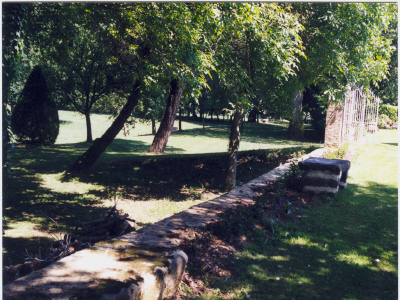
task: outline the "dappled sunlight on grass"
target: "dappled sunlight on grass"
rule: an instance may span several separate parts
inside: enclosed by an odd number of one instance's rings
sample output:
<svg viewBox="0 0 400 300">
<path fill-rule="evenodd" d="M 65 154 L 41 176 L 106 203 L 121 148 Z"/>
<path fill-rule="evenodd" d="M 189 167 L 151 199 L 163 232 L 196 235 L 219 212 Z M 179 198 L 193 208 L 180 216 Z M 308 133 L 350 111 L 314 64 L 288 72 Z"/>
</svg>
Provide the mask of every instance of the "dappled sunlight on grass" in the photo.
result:
<svg viewBox="0 0 400 300">
<path fill-rule="evenodd" d="M 177 202 L 169 199 L 159 199 L 155 200 L 148 200 L 144 201 L 134 200 L 136 201 L 128 200 L 117 200 L 117 209 L 121 210 L 124 213 L 128 213 L 131 218 L 135 219 L 137 223 L 135 227 L 138 229 L 147 225 L 155 223 L 165 218 L 187 209 L 192 206 L 200 203 L 205 200 L 189 200 Z M 112 200 L 103 201 L 101 205 L 107 207 L 111 207 L 116 203 Z"/>
<path fill-rule="evenodd" d="M 349 263 L 350 264 L 360 266 L 365 266 L 370 265 L 373 263 L 369 260 L 371 259 L 367 256 L 360 255 L 357 250 L 353 250 L 344 254 L 340 254 L 336 256 L 337 258 L 337 260 Z"/>
<path fill-rule="evenodd" d="M 63 180 L 64 172 L 60 173 L 54 174 L 43 174 L 40 176 L 42 180 L 42 187 L 48 189 L 53 192 L 62 193 L 88 194 L 91 191 L 95 191 L 103 189 L 101 186 L 82 182 L 74 178 L 67 181 Z"/>
<path fill-rule="evenodd" d="M 360 150 L 350 169 L 347 189 L 339 192 L 338 196 L 333 199 L 327 198 L 319 203 L 312 203 L 300 213 L 300 220 L 276 223 L 275 234 L 262 245 L 251 244 L 237 256 L 234 269 L 238 278 L 229 288 L 234 291 L 237 299 L 245 299 L 247 295 L 241 294 L 241 287 L 251 284 L 251 288 L 246 291 L 251 299 L 372 299 L 398 299 L 398 176 L 397 147 L 388 141 L 397 139 L 397 132 L 379 131 L 385 138 L 386 144 L 371 145 Z M 223 286 L 223 283 L 215 282 L 215 286 Z"/>
</svg>

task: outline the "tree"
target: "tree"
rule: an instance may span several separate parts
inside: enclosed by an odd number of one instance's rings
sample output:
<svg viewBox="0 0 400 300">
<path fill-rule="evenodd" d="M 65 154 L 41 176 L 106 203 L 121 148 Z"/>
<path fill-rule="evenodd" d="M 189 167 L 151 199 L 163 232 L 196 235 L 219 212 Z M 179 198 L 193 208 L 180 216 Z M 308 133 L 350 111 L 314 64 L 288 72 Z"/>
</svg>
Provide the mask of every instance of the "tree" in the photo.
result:
<svg viewBox="0 0 400 300">
<path fill-rule="evenodd" d="M 206 84 L 204 74 L 207 74 L 211 66 L 211 60 L 203 48 L 199 47 L 206 45 L 206 37 L 202 32 L 203 27 L 208 19 L 216 20 L 210 17 L 215 13 L 212 9 L 214 4 L 208 3 L 117 3 L 113 4 L 96 4 L 96 8 L 101 9 L 104 14 L 104 23 L 108 20 L 112 20 L 109 28 L 109 32 L 120 46 L 115 48 L 115 57 L 135 71 L 134 77 L 136 82 L 127 102 L 119 115 L 111 126 L 70 168 L 70 172 L 86 171 L 105 150 L 122 128 L 124 123 L 130 115 L 137 104 L 141 95 L 141 91 L 144 85 L 153 86 L 166 81 L 166 77 L 170 79 L 171 91 L 179 91 L 173 94 L 172 100 L 180 98 L 180 91 L 182 82 L 187 87 L 191 87 L 194 93 Z M 119 48 L 125 49 L 122 53 Z"/>
<path fill-rule="evenodd" d="M 92 143 L 92 133 L 90 115 L 93 108 L 98 101 L 118 89 L 122 89 L 124 78 L 124 66 L 118 64 L 118 61 L 112 59 L 112 45 L 99 21 L 101 20 L 92 6 L 85 3 L 44 3 L 36 5 L 31 15 L 31 46 L 41 50 L 42 56 L 42 63 L 48 66 L 46 70 L 50 70 L 53 81 L 52 90 L 53 94 L 58 96 L 62 105 L 71 107 L 86 117 L 87 141 Z M 59 23 L 64 27 L 65 31 L 59 30 Z"/>
<path fill-rule="evenodd" d="M 327 108 L 325 104 L 320 100 L 321 94 L 321 88 L 316 85 L 312 85 L 304 91 L 303 96 L 303 100 L 302 104 L 304 113 L 308 113 L 311 118 L 311 124 L 313 128 L 315 134 L 319 141 L 324 142 L 325 133 L 326 115 Z"/>
<path fill-rule="evenodd" d="M 18 70 L 18 63 L 22 45 L 23 45 L 23 40 L 26 22 L 26 13 L 28 9 L 28 4 L 24 3 L 2 3 L 2 26 L 3 31 L 2 38 L 2 119 L 2 161 L 3 183 L 2 189 L 3 191 L 3 206 L 7 200 L 8 196 L 7 182 L 6 178 L 11 171 L 10 157 L 12 156 L 13 146 L 13 141 L 11 129 L 11 100 L 12 96 L 11 87 L 17 76 Z"/>
<path fill-rule="evenodd" d="M 170 136 L 178 108 L 183 89 L 182 84 L 178 79 L 173 79 L 170 84 L 170 91 L 168 99 L 167 105 L 163 119 L 161 122 L 159 129 L 155 135 L 153 142 L 148 152 L 157 153 L 163 153 L 167 144 L 169 136 Z"/>
<path fill-rule="evenodd" d="M 398 106 L 398 24 L 397 13 L 395 13 L 394 16 L 389 25 L 389 29 L 384 34 L 385 37 L 391 40 L 391 44 L 394 49 L 391 54 L 390 62 L 388 66 L 388 78 L 381 81 L 377 86 L 372 84 L 371 83 L 371 87 L 374 93 L 379 96 L 383 103 Z M 393 7 L 397 10 L 397 6 Z"/>
<path fill-rule="evenodd" d="M 90 115 L 95 104 L 105 96 L 109 96 L 115 89 L 122 88 L 118 82 L 117 74 L 123 67 L 117 64 L 111 60 L 111 54 L 107 46 L 109 46 L 96 31 L 98 31 L 98 27 L 95 28 L 85 30 L 79 27 L 79 31 L 70 41 L 71 46 L 65 55 L 60 55 L 56 52 L 52 54 L 52 61 L 57 67 L 55 74 L 56 84 L 55 89 L 65 102 L 72 105 L 74 109 L 85 116 L 87 132 L 87 142 L 93 142 Z"/>
<path fill-rule="evenodd" d="M 221 18 L 224 22 L 220 29 L 223 33 L 217 41 L 216 50 L 217 71 L 220 78 L 220 83 L 229 93 L 230 109 L 234 115 L 231 128 L 224 190 L 228 191 L 235 187 L 237 154 L 240 142 L 240 125 L 245 111 L 252 107 L 252 99 L 261 94 L 279 93 L 283 107 L 285 102 L 284 90 L 277 92 L 276 87 L 281 86 L 289 75 L 294 73 L 298 56 L 302 54 L 301 49 L 301 41 L 298 35 L 301 28 L 296 15 L 290 13 L 290 11 L 277 4 L 253 3 L 236 3 L 227 5 L 221 3 Z"/>
<path fill-rule="evenodd" d="M 104 134 L 99 138 L 94 141 L 93 145 L 70 166 L 68 172 L 73 173 L 78 172 L 87 171 L 112 142 L 119 132 L 123 128 L 124 124 L 131 114 L 134 108 L 137 104 L 140 96 L 140 90 L 143 83 L 139 80 L 137 80 L 126 103 L 118 116 Z"/>
<path fill-rule="evenodd" d="M 290 78 L 293 91 L 303 91 L 311 85 L 319 85 L 322 89 L 321 101 L 325 102 L 340 102 L 343 97 L 347 85 L 362 87 L 364 90 L 369 87 L 370 83 L 376 84 L 386 77 L 387 67 L 391 52 L 390 41 L 382 35 L 387 30 L 389 22 L 394 16 L 394 5 L 385 3 L 296 3 L 287 5 L 300 14 L 300 22 L 305 27 L 301 34 L 305 49 L 305 56 L 300 59 L 299 71 L 295 77 Z M 300 107 L 296 106 L 299 112 Z"/>
<path fill-rule="evenodd" d="M 50 92 L 47 87 L 45 78 L 40 67 L 36 66 L 29 77 L 22 92 L 21 96 L 12 113 L 11 120 L 12 129 L 14 133 L 20 141 L 44 144 L 52 144 L 55 142 L 59 132 L 59 121 L 57 108 L 51 97 Z"/>
</svg>

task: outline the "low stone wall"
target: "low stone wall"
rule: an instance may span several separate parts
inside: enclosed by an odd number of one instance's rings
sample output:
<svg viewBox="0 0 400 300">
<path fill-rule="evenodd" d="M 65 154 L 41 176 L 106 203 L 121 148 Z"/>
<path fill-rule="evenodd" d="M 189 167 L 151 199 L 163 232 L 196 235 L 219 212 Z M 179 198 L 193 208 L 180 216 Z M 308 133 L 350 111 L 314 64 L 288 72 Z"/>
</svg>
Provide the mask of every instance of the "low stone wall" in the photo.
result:
<svg viewBox="0 0 400 300">
<path fill-rule="evenodd" d="M 217 220 L 219 213 L 242 204 L 252 204 L 258 195 L 257 189 L 264 187 L 266 182 L 275 180 L 291 166 L 289 162 L 239 187 L 220 197 L 204 202 L 147 227 L 115 239 L 98 243 L 94 247 L 80 251 L 62 259 L 43 269 L 32 273 L 13 282 L 3 287 L 3 299 L 58 299 L 95 299 L 108 300 L 112 299 L 147 300 L 155 300 L 170 299 L 176 293 L 188 259 L 185 253 L 179 250 L 180 241 L 174 231 L 191 227 L 202 227 Z M 313 156 L 322 156 L 323 149 L 318 149 L 302 158 L 303 160 Z"/>
</svg>

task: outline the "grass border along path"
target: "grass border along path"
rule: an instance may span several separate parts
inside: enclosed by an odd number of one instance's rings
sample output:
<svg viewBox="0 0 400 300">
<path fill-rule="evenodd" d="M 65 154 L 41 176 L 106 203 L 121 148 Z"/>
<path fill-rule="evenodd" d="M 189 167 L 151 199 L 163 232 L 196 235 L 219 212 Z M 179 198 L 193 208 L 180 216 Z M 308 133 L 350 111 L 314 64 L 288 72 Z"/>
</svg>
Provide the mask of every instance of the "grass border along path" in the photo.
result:
<svg viewBox="0 0 400 300">
<path fill-rule="evenodd" d="M 262 246 L 250 245 L 231 262 L 231 268 L 238 277 L 237 281 L 224 279 L 207 283 L 213 292 L 196 299 L 330 299 L 398 299 L 398 140 L 397 131 L 381 130 L 379 134 L 379 141 L 377 145 L 363 147 L 352 162 L 348 180 L 348 188 L 340 192 L 335 199 L 327 199 L 304 210 L 299 221 L 279 225 L 279 236 Z"/>
</svg>

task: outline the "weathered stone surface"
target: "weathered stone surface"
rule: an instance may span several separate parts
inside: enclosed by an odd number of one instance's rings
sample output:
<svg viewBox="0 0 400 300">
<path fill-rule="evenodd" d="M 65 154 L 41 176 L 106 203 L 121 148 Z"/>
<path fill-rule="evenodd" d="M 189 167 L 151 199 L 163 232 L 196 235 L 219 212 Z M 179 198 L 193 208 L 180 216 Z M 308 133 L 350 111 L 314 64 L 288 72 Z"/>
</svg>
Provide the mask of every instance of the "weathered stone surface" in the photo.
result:
<svg viewBox="0 0 400 300">
<path fill-rule="evenodd" d="M 327 159 L 315 157 L 312 157 L 299 163 L 299 168 L 304 171 L 305 171 L 303 183 L 304 184 L 303 189 L 304 192 L 312 192 L 318 194 L 323 193 L 332 196 L 336 196 L 338 192 L 339 188 L 346 188 L 347 186 L 346 182 L 350 165 L 350 161 L 346 160 L 331 159 Z"/>
<path fill-rule="evenodd" d="M 308 192 L 318 194 L 323 194 L 334 197 L 335 196 L 337 195 L 339 189 L 338 185 L 336 188 L 329 187 L 315 186 L 304 186 L 303 189 L 304 192 Z"/>
<path fill-rule="evenodd" d="M 326 118 L 325 134 L 325 138 L 324 147 L 339 147 L 341 144 L 342 121 L 343 111 L 343 106 L 330 103 L 328 106 Z"/>
<path fill-rule="evenodd" d="M 3 299 L 51 299 L 55 300 L 74 299 L 78 300 L 94 299 L 109 300 L 113 299 L 146 300 L 170 299 L 177 290 L 188 259 L 185 253 L 178 250 L 167 254 L 160 249 L 140 249 L 125 242 L 115 241 L 100 243 L 91 249 L 82 250 L 55 263 L 41 270 L 34 272 L 3 287 Z"/>
<path fill-rule="evenodd" d="M 347 172 L 350 168 L 350 161 L 346 160 L 332 159 L 328 159 L 315 157 L 311 157 L 305 161 L 299 162 L 299 168 L 305 171 L 313 170 L 326 171 L 334 174 L 338 174 L 341 172 Z"/>
<path fill-rule="evenodd" d="M 306 186 L 315 186 L 328 187 L 337 188 L 339 184 L 339 181 L 340 177 L 336 175 L 332 175 L 331 178 L 308 177 L 305 177 L 303 180 L 303 184 Z"/>
</svg>

